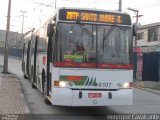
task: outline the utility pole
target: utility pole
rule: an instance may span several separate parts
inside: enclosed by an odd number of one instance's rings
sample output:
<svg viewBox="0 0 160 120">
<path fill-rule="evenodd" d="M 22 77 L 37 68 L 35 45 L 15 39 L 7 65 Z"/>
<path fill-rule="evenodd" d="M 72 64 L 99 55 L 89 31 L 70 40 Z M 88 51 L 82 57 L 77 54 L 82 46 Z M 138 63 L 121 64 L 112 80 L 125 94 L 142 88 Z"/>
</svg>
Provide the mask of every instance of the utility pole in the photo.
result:
<svg viewBox="0 0 160 120">
<path fill-rule="evenodd" d="M 139 10 L 134 9 L 132 8 L 128 8 L 128 10 L 130 10 L 136 13 L 136 17 L 135 15 L 136 19 L 136 22 L 138 28 L 138 18 L 143 16 L 144 15 L 139 15 Z M 137 43 L 137 36 L 135 39 L 135 51 L 136 53 Z"/>
<path fill-rule="evenodd" d="M 137 35 L 135 38 L 135 43 L 134 47 L 135 57 L 136 57 L 133 62 L 134 66 L 134 82 L 136 79 L 137 73 L 136 75 L 137 71 Z M 134 12 L 135 12 L 136 16 L 135 15 L 136 18 L 136 22 L 138 28 L 138 18 L 143 16 L 144 15 L 139 15 L 139 10 L 134 9 L 132 8 L 128 8 L 128 10 L 130 10 Z"/>
<path fill-rule="evenodd" d="M 11 7 L 11 0 L 9 0 L 8 7 L 8 13 L 7 20 L 6 33 L 5 47 L 4 54 L 4 61 L 3 72 L 4 74 L 8 74 L 8 45 L 9 33 L 10 25 L 10 21 Z"/>
<path fill-rule="evenodd" d="M 144 15 L 139 15 L 139 10 L 134 9 L 132 8 L 128 8 L 128 10 L 130 10 L 136 13 L 136 17 L 135 15 L 136 19 L 136 23 L 138 26 L 138 18 L 143 16 Z"/>
<path fill-rule="evenodd" d="M 121 13 L 122 9 L 122 0 L 119 0 L 119 10 Z"/>
<path fill-rule="evenodd" d="M 25 18 L 24 14 L 28 11 L 21 11 L 22 13 L 22 33 L 23 35 L 23 31 L 24 21 L 24 16 Z"/>
</svg>

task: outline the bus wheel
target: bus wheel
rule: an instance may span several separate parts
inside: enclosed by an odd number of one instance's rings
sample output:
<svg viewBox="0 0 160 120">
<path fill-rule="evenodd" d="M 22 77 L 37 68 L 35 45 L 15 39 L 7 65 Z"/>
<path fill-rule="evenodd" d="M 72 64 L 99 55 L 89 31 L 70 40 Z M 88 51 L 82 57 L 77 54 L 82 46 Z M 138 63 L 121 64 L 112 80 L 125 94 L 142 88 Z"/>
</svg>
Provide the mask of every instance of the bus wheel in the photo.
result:
<svg viewBox="0 0 160 120">
<path fill-rule="evenodd" d="M 31 71 L 30 76 L 32 82 L 33 79 L 33 73 L 34 69 L 33 71 L 33 66 L 31 67 Z"/>
<path fill-rule="evenodd" d="M 32 84 L 32 88 L 36 89 L 37 88 L 35 84 L 33 82 Z"/>
<path fill-rule="evenodd" d="M 51 103 L 45 96 L 44 101 L 47 105 L 51 105 Z"/>
<path fill-rule="evenodd" d="M 24 73 L 24 79 L 28 79 L 28 78 Z"/>
<path fill-rule="evenodd" d="M 35 89 L 37 88 L 35 84 L 34 83 L 34 72 L 33 67 L 32 65 L 31 72 L 31 76 L 32 88 Z"/>
<path fill-rule="evenodd" d="M 42 91 L 44 95 L 45 93 L 45 81 L 46 83 L 45 76 L 45 70 L 43 68 L 42 73 Z"/>
</svg>

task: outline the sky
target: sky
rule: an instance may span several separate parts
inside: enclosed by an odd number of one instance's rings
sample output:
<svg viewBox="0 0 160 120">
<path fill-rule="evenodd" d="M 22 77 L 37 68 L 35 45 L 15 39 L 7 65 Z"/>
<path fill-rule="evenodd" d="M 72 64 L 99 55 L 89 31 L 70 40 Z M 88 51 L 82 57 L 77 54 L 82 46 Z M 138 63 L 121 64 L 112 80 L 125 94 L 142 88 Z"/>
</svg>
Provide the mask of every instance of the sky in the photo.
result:
<svg viewBox="0 0 160 120">
<path fill-rule="evenodd" d="M 10 31 L 13 31 L 21 33 L 22 31 L 22 12 L 20 11 L 27 11 L 24 15 L 24 20 L 23 29 L 24 33 L 43 24 L 54 12 L 55 8 L 55 0 L 11 0 L 11 16 L 10 27 Z M 122 11 L 127 13 L 131 15 L 132 22 L 134 23 L 136 20 L 135 16 L 136 14 L 135 12 L 128 10 L 128 8 L 132 8 L 137 10 L 139 11 L 139 15 L 143 15 L 143 16 L 139 18 L 139 23 L 142 25 L 158 22 L 160 22 L 160 14 L 158 13 L 160 10 L 160 0 L 122 0 Z M 99 9 L 112 10 L 118 10 L 119 4 L 119 0 L 56 0 L 56 7 L 71 7 L 92 8 Z M 8 8 L 8 1 L 10 0 L 0 0 L 0 29 L 5 30 L 6 28 Z"/>
</svg>

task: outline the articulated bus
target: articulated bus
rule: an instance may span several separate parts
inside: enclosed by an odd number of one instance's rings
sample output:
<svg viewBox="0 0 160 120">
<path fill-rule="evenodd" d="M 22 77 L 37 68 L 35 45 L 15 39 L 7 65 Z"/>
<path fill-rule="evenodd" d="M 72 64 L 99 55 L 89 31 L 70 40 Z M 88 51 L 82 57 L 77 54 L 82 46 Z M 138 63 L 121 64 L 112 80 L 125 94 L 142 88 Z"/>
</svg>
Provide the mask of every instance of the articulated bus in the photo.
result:
<svg viewBox="0 0 160 120">
<path fill-rule="evenodd" d="M 60 8 L 53 17 L 52 17 L 42 26 L 38 29 L 33 31 L 31 34 L 24 37 L 22 65 L 22 69 L 25 78 L 30 78 L 33 88 L 36 88 L 44 94 L 45 102 L 48 104 L 63 106 L 100 106 L 123 105 L 132 105 L 132 99 L 133 72 L 132 57 L 132 52 L 133 38 L 136 34 L 136 28 L 132 25 L 130 16 L 126 13 L 115 11 L 109 11 L 93 9 L 65 8 Z"/>
</svg>

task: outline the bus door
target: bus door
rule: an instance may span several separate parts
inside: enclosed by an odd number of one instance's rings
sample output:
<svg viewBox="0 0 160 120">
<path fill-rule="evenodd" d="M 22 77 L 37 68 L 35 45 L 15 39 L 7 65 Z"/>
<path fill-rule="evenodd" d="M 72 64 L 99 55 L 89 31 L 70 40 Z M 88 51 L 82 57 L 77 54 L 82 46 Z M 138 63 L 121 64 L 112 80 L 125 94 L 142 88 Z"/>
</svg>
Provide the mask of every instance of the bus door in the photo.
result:
<svg viewBox="0 0 160 120">
<path fill-rule="evenodd" d="M 29 75 L 30 73 L 29 68 L 30 70 L 30 51 L 31 45 L 31 41 L 29 41 L 28 44 L 27 55 L 26 68 L 26 73 L 29 78 L 31 76 Z"/>
<path fill-rule="evenodd" d="M 48 96 L 51 91 L 51 77 L 50 64 L 52 61 L 52 38 L 49 37 L 48 43 L 47 56 L 47 94 Z"/>
<path fill-rule="evenodd" d="M 37 64 L 36 66 L 37 62 L 37 49 L 38 37 L 36 37 L 35 40 L 35 45 L 34 54 L 34 58 L 33 67 L 34 65 L 33 70 L 34 70 L 33 73 L 33 85 L 32 83 L 33 86 L 31 87 L 35 87 L 35 85 L 37 82 L 37 73 L 36 75 L 37 71 Z"/>
<path fill-rule="evenodd" d="M 22 58 L 22 70 L 24 74 L 24 68 L 25 70 L 24 66 L 25 68 L 24 63 L 24 56 L 25 46 L 25 42 L 23 45 Z"/>
<path fill-rule="evenodd" d="M 50 64 L 52 61 L 53 51 L 53 46 L 52 48 L 53 44 L 54 39 L 53 41 L 54 37 L 54 29 L 53 31 L 54 25 L 52 24 L 48 24 L 48 28 L 47 28 L 49 32 L 47 33 L 48 39 L 47 55 L 47 97 L 51 92 L 51 86 L 52 86 L 51 82 L 52 84 L 51 80 L 51 76 L 52 74 L 50 70 Z"/>
<path fill-rule="evenodd" d="M 26 70 L 27 72 L 27 53 L 28 49 L 27 51 L 28 47 L 28 43 L 26 42 L 24 45 L 24 54 L 23 58 L 24 62 L 23 60 L 23 66 L 24 78 L 27 78 L 26 74 L 27 76 L 27 74 Z"/>
</svg>

